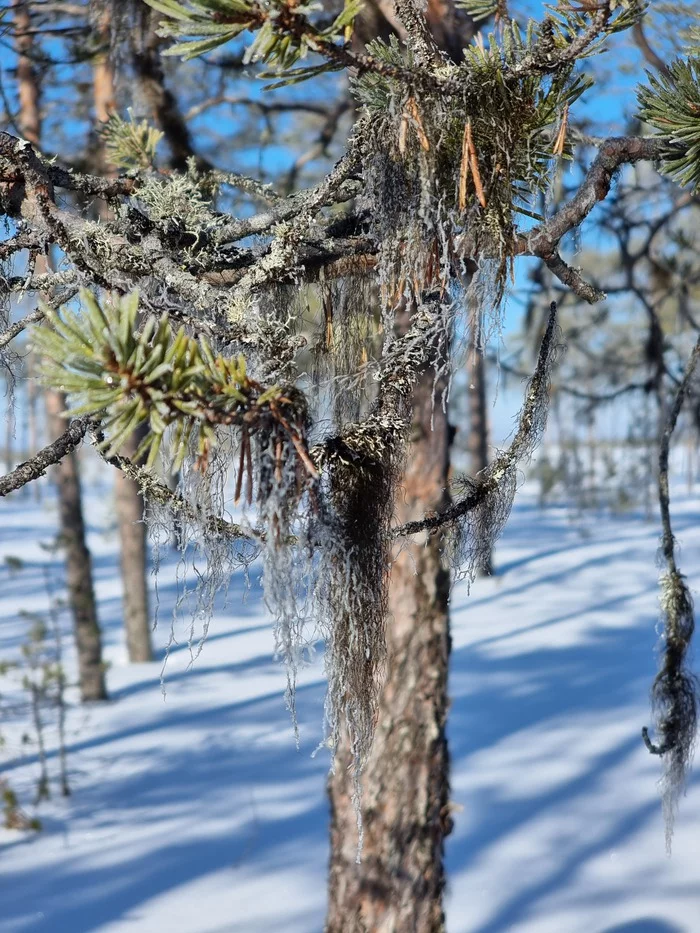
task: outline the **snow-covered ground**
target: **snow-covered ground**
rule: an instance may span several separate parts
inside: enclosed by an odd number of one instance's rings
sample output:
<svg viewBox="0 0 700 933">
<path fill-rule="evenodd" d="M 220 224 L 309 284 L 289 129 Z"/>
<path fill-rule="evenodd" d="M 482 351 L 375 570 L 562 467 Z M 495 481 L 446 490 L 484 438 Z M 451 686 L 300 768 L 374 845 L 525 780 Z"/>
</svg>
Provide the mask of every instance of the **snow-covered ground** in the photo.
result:
<svg viewBox="0 0 700 933">
<path fill-rule="evenodd" d="M 656 784 L 660 764 L 643 748 L 639 730 L 649 719 L 647 695 L 654 672 L 658 609 L 655 560 L 658 528 L 640 515 L 573 518 L 563 507 L 540 510 L 524 490 L 496 554 L 498 575 L 455 590 L 450 732 L 456 828 L 447 845 L 449 933 L 674 933 L 700 931 L 700 781 L 692 781 L 678 816 L 672 858 L 667 858 Z M 233 578 L 227 606 L 216 613 L 205 648 L 190 670 L 185 619 L 166 671 L 166 696 L 161 695 L 160 664 L 127 665 L 120 626 L 116 547 L 106 487 L 92 494 L 88 511 L 112 702 L 89 710 L 72 703 L 68 720 L 71 797 L 40 804 L 41 833 L 0 832 L 0 932 L 9 933 L 314 933 L 322 929 L 325 895 L 327 808 L 323 788 L 328 759 L 310 757 L 320 737 L 324 688 L 319 663 L 304 671 L 297 699 L 303 739 L 297 752 L 283 699 L 284 674 L 272 656 L 270 625 L 256 585 L 246 599 L 243 578 Z M 0 502 L 0 564 L 8 554 L 26 562 L 22 572 L 0 569 L 0 661 L 16 656 L 27 624 L 18 610 L 45 611 L 42 565 L 54 558 L 39 546 L 56 532 L 51 496 L 36 505 L 27 494 Z M 19 741 L 27 726 L 5 710 L 0 768 L 29 810 L 37 775 L 35 749 Z M 682 564 L 694 589 L 700 585 L 700 497 L 678 496 L 675 511 Z M 175 590 L 176 563 L 166 560 L 161 573 L 161 625 L 155 638 L 162 657 Z"/>
</svg>

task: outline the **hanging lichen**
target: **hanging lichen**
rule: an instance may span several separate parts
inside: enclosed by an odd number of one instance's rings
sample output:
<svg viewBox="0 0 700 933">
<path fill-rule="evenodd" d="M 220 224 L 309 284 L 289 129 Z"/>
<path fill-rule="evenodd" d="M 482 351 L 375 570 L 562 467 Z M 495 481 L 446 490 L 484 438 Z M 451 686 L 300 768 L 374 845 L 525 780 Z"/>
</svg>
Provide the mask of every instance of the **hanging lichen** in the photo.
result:
<svg viewBox="0 0 700 933">
<path fill-rule="evenodd" d="M 256 506 L 256 522 L 248 531 L 263 553 L 266 599 L 275 617 L 277 644 L 289 670 L 289 705 L 294 712 L 294 688 L 305 617 L 299 606 L 299 583 L 306 585 L 295 555 L 304 541 L 304 529 L 316 508 L 317 471 L 308 453 L 306 404 L 303 395 L 293 387 L 263 386 L 249 375 L 244 358 L 216 355 L 205 339 L 193 340 L 182 329 L 173 335 L 167 316 L 146 320 L 140 331 L 137 327 L 138 293 L 118 301 L 101 304 L 89 293 L 82 292 L 83 314 L 65 309 L 61 315 L 45 310 L 52 327 L 34 331 L 34 344 L 44 356 L 43 377 L 69 394 L 75 404 L 70 412 L 95 415 L 101 422 L 105 437 L 100 446 L 108 458 L 116 456 L 123 441 L 144 424 L 149 429 L 134 458 L 147 457 L 146 470 L 153 465 L 168 433 L 170 440 L 167 464 L 172 473 L 185 468 L 184 492 L 189 516 L 195 516 L 204 528 L 223 503 L 224 464 L 230 464 L 232 451 L 222 447 L 221 427 L 233 430 L 238 458 L 236 497 Z M 201 592 L 199 607 L 209 613 L 221 576 L 215 572 Z M 214 552 L 214 570 L 223 566 L 221 553 Z"/>
<path fill-rule="evenodd" d="M 700 339 L 695 345 L 668 417 L 659 448 L 658 490 L 662 525 L 661 554 L 665 567 L 660 580 L 663 627 L 663 643 L 661 665 L 651 691 L 652 707 L 659 741 L 653 744 L 645 727 L 641 732 L 649 752 L 663 757 L 664 769 L 661 785 L 667 849 L 670 853 L 675 816 L 680 797 L 684 791 L 696 741 L 700 685 L 688 665 L 688 654 L 695 626 L 693 601 L 686 582 L 677 565 L 670 510 L 669 467 L 670 442 L 684 401 L 689 391 L 700 356 Z"/>
<path fill-rule="evenodd" d="M 537 446 L 545 429 L 548 409 L 550 373 L 556 360 L 558 347 L 556 339 L 556 304 L 552 303 L 546 328 L 542 339 L 535 372 L 527 387 L 516 433 L 509 447 L 497 456 L 477 478 L 461 477 L 452 482 L 453 503 L 445 510 L 419 521 L 408 522 L 394 530 L 395 537 L 403 537 L 425 530 L 449 534 L 448 542 L 456 577 L 473 580 L 477 571 L 484 563 L 501 533 L 510 513 L 517 485 L 519 471 L 529 460 Z"/>
<path fill-rule="evenodd" d="M 327 537 L 321 548 L 318 597 L 318 612 L 328 636 L 327 661 L 328 689 L 326 711 L 329 746 L 337 747 L 343 722 L 349 733 L 355 777 L 357 783 L 371 746 L 378 709 L 378 699 L 386 653 L 385 634 L 391 540 L 390 524 L 396 484 L 400 475 L 411 416 L 410 398 L 419 373 L 440 366 L 446 352 L 444 332 L 434 304 L 426 303 L 416 312 L 407 331 L 396 339 L 376 375 L 378 393 L 364 420 L 346 426 L 340 434 L 328 439 L 310 451 L 322 474 L 331 518 L 326 521 Z"/>
<path fill-rule="evenodd" d="M 487 46 L 476 44 L 466 50 L 463 64 L 453 67 L 455 92 L 449 94 L 427 87 L 416 90 L 389 76 L 365 74 L 355 82 L 355 91 L 369 114 L 369 151 L 365 172 L 369 200 L 374 206 L 375 235 L 381 246 L 380 278 L 385 306 L 394 306 L 404 297 L 418 298 L 425 287 L 447 288 L 452 277 L 460 274 L 464 259 L 493 259 L 497 299 L 502 296 L 515 252 L 518 215 L 538 219 L 537 198 L 550 184 L 554 158 L 570 156 L 570 143 L 565 126 L 567 110 L 589 85 L 588 78 L 573 73 L 573 67 L 560 69 L 554 74 L 533 74 L 517 67 L 541 35 L 531 26 L 525 38 L 512 21 L 504 27 L 500 45 L 492 35 Z M 411 55 L 393 38 L 388 45 L 378 40 L 369 46 L 372 56 L 392 66 L 412 67 Z"/>
<path fill-rule="evenodd" d="M 315 317 L 317 323 L 312 346 L 311 377 L 315 390 L 313 395 L 319 402 L 318 418 L 323 418 L 323 409 L 329 409 L 336 432 L 342 430 L 343 425 L 359 419 L 364 407 L 371 398 L 375 387 L 371 379 L 372 367 L 369 363 L 379 356 L 381 336 L 381 325 L 377 317 L 376 287 L 368 276 L 350 275 L 334 280 L 321 282 L 315 289 L 319 311 Z"/>
</svg>

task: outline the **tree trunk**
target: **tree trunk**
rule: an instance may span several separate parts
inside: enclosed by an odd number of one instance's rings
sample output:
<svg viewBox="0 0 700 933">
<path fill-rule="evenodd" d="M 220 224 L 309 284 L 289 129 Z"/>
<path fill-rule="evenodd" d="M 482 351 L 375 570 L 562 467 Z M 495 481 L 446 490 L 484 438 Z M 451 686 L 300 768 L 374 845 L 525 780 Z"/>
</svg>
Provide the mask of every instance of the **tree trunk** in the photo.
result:
<svg viewBox="0 0 700 933">
<path fill-rule="evenodd" d="M 36 374 L 36 362 L 34 353 L 30 351 L 27 357 L 27 395 L 28 417 L 28 451 L 33 452 L 40 448 L 37 414 L 37 404 L 40 394 Z M 42 485 L 38 482 L 32 484 L 34 501 L 40 502 L 42 498 Z"/>
<path fill-rule="evenodd" d="M 486 374 L 484 352 L 477 324 L 472 322 L 467 360 L 468 398 L 468 426 L 467 447 L 471 472 L 474 476 L 485 470 L 489 462 L 489 427 L 486 386 Z M 481 565 L 476 568 L 478 575 L 490 575 L 493 570 L 490 552 Z"/>
<path fill-rule="evenodd" d="M 12 0 L 16 36 L 15 44 L 18 55 L 17 66 L 17 76 L 19 104 L 18 122 L 24 136 L 31 144 L 39 148 L 41 131 L 40 100 L 40 83 L 30 56 L 33 43 L 32 25 L 28 2 L 24 0 Z"/>
<path fill-rule="evenodd" d="M 107 54 L 104 53 L 93 60 L 93 91 L 95 110 L 95 117 L 99 125 L 105 123 L 115 111 L 115 95 L 114 70 Z M 103 45 L 108 46 L 110 29 L 110 15 L 109 10 L 105 8 L 99 20 L 99 29 Z"/>
<path fill-rule="evenodd" d="M 138 484 L 117 470 L 115 474 L 115 496 L 120 545 L 120 562 L 123 594 L 122 609 L 129 662 L 150 662 L 153 658 L 151 638 L 147 575 L 147 531 L 144 519 L 144 502 Z M 114 70 L 107 56 L 97 57 L 93 65 L 93 90 L 95 118 L 98 128 L 107 121 L 115 109 L 115 91 Z M 113 167 L 109 165 L 99 133 L 95 135 L 94 168 L 97 174 L 106 175 L 113 173 Z M 105 46 L 109 43 L 110 13 L 106 8 L 98 22 Z M 141 438 L 134 436 L 123 446 L 122 453 L 132 458 Z M 104 207 L 100 212 L 102 219 L 107 219 L 108 213 Z"/>
<path fill-rule="evenodd" d="M 81 698 L 84 702 L 103 700 L 107 698 L 102 657 L 102 646 L 92 579 L 91 556 L 86 544 L 80 485 L 76 453 L 72 451 L 53 469 L 59 495 L 60 539 L 65 552 L 67 585 L 74 624 L 74 631 L 78 660 L 79 683 Z M 66 407 L 64 396 L 59 392 L 47 391 L 45 396 L 51 438 L 55 438 L 65 430 L 65 421 L 61 416 Z"/>
<path fill-rule="evenodd" d="M 212 168 L 206 160 L 196 157 L 187 123 L 180 111 L 177 100 L 166 84 L 160 49 L 163 40 L 157 35 L 157 26 L 160 16 L 153 10 L 143 10 L 143 28 L 132 33 L 132 63 L 139 92 L 155 123 L 162 131 L 171 153 L 170 164 L 173 169 L 180 171 L 186 171 L 188 159 L 194 156 L 197 160 L 197 167 L 201 170 Z"/>
<path fill-rule="evenodd" d="M 123 592 L 123 616 L 129 661 L 134 663 L 147 662 L 153 660 L 147 578 L 147 529 L 144 518 L 144 501 L 137 483 L 127 477 L 120 471 L 116 471 L 115 483 L 116 505 L 121 548 L 120 557 Z M 122 453 L 132 459 L 142 435 L 135 434 L 123 445 Z"/>
<path fill-rule="evenodd" d="M 387 668 L 372 753 L 364 771 L 362 803 L 364 842 L 360 864 L 357 860 L 357 825 L 352 799 L 351 755 L 346 741 L 337 752 L 334 772 L 329 779 L 331 822 L 328 913 L 325 933 L 437 933 L 444 930 L 443 892 L 445 884 L 443 859 L 444 841 L 452 826 L 449 807 L 449 759 L 445 729 L 448 706 L 447 686 L 450 646 L 448 603 L 450 583 L 438 539 L 415 536 L 406 543 L 392 566 L 387 627 Z M 451 430 L 440 403 L 433 406 L 433 373 L 427 373 L 416 388 L 413 399 L 413 435 L 394 511 L 398 524 L 425 516 L 426 512 L 446 506 Z M 473 23 L 467 18 L 455 23 L 453 0 L 429 0 L 426 15 L 438 45 L 457 61 L 473 34 Z M 369 38 L 403 31 L 392 2 L 368 0 L 357 22 L 352 44 L 361 51 Z"/>
<path fill-rule="evenodd" d="M 101 638 L 97 617 L 90 554 L 86 544 L 77 457 L 72 451 L 54 469 L 59 498 L 60 534 L 66 557 L 66 579 L 73 618 L 78 661 L 80 693 L 83 701 L 104 700 L 106 696 Z M 18 58 L 17 67 L 20 107 L 18 122 L 26 139 L 36 147 L 40 146 L 41 123 L 40 106 L 40 84 L 30 56 L 33 39 L 29 6 L 24 0 L 13 0 L 13 6 Z M 53 439 L 65 431 L 65 421 L 61 416 L 66 408 L 64 395 L 48 390 L 45 395 L 49 432 Z M 36 256 L 35 272 L 40 275 L 49 269 L 45 256 Z"/>
<path fill-rule="evenodd" d="M 334 774 L 328 779 L 331 808 L 331 847 L 327 933 L 437 933 L 445 928 L 442 897 L 444 887 L 443 844 L 451 825 L 448 802 L 449 761 L 445 731 L 448 704 L 447 678 L 450 643 L 448 609 L 449 575 L 443 564 L 438 540 L 415 537 L 399 554 L 392 568 L 387 629 L 388 656 L 386 677 L 372 753 L 364 771 L 362 801 L 364 844 L 360 864 L 356 862 L 358 835 L 352 795 L 351 758 L 347 744 L 338 751 Z M 422 517 L 426 510 L 444 507 L 449 455 L 449 424 L 439 404 L 433 409 L 433 378 L 430 373 L 415 389 L 413 441 L 396 504 L 397 521 L 401 523 Z"/>
</svg>

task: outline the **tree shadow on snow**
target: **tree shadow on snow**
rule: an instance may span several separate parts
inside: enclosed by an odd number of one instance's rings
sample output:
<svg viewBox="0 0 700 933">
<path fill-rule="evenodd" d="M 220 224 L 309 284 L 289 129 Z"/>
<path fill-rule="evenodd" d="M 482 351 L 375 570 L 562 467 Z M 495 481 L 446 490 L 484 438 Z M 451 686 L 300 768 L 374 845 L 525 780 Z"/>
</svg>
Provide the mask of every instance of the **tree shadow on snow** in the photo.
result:
<svg viewBox="0 0 700 933">
<path fill-rule="evenodd" d="M 586 831 L 567 840 L 556 857 L 531 871 L 526 856 L 522 873 L 508 881 L 484 922 L 466 921 L 448 899 L 448 929 L 457 933 L 500 933 L 537 928 L 537 910 L 542 901 L 553 896 L 581 894 L 576 884 L 587 865 L 602 854 L 624 847 L 651 819 L 659 822 L 661 863 L 663 842 L 659 800 L 652 778 L 647 799 L 627 802 L 623 793 L 616 811 L 606 810 L 591 818 L 591 802 L 621 766 L 631 775 L 636 767 L 630 760 L 641 752 L 640 728 L 649 721 L 645 718 L 622 740 L 603 739 L 598 750 L 586 741 L 584 751 L 576 748 L 575 728 L 587 740 L 584 723 L 609 722 L 615 711 L 639 707 L 648 718 L 647 694 L 655 672 L 657 635 L 653 615 L 642 613 L 630 623 L 625 602 L 646 594 L 652 607 L 657 583 L 650 567 L 650 583 L 640 592 L 629 592 L 594 601 L 589 596 L 602 596 L 600 587 L 577 605 L 563 594 L 562 613 L 537 621 L 538 610 L 527 608 L 527 617 L 537 620 L 509 632 L 496 625 L 493 634 L 478 638 L 453 652 L 451 678 L 453 700 L 448 725 L 454 776 L 477 773 L 487 752 L 503 748 L 506 762 L 490 787 L 487 779 L 462 795 L 453 792 L 454 799 L 465 807 L 468 830 L 447 839 L 447 879 L 461 875 L 460 884 L 502 843 L 506 852 L 524 832 L 537 846 L 538 819 L 562 817 L 562 827 L 575 818 Z M 549 572 L 544 558 L 540 577 L 467 604 L 462 624 L 515 592 L 535 599 L 534 589 L 544 582 L 566 587 L 566 572 Z M 604 933 L 676 933 L 676 927 L 662 920 L 644 919 L 608 929 Z M 613 888 L 612 900 L 619 904 L 629 898 L 636 882 L 632 873 Z M 556 728 L 573 737 L 570 745 L 553 748 L 551 739 L 540 744 L 548 729 Z M 550 768 L 569 756 L 577 763 L 559 780 Z M 592 557 L 583 563 L 591 568 L 611 559 Z M 566 637 L 569 622 L 578 624 L 575 637 Z M 615 626 L 614 612 L 625 611 L 625 619 Z M 590 625 L 580 630 L 581 615 L 590 617 Z M 508 653 L 509 641 L 521 638 Z M 570 570 L 577 573 L 582 565 L 574 564 Z"/>
<path fill-rule="evenodd" d="M 0 847 L 0 856 L 4 860 L 1 930 L 28 933 L 90 933 L 118 920 L 125 924 L 147 915 L 146 902 L 211 876 L 217 876 L 218 903 L 228 898 L 226 933 L 259 933 L 239 907 L 241 884 L 266 872 L 292 869 L 325 848 L 327 806 L 322 792 L 328 761 L 310 758 L 318 737 L 309 733 L 298 752 L 294 750 L 290 726 L 280 691 L 251 700 L 178 713 L 164 723 L 157 715 L 143 727 L 123 728 L 70 748 L 69 756 L 102 746 L 108 755 L 120 755 L 120 774 L 78 789 L 72 803 L 73 811 L 66 825 L 48 826 L 48 831 L 66 840 L 62 861 L 13 871 L 10 846 Z M 316 683 L 299 689 L 300 717 L 313 722 L 323 702 L 323 685 Z M 311 930 L 307 908 L 321 909 L 324 888 L 320 883 L 318 903 L 290 905 L 288 930 Z M 80 838 L 86 818 L 91 832 L 102 842 L 98 850 L 85 851 L 70 842 L 73 835 Z M 237 738 L 235 730 L 245 723 L 245 734 L 281 734 L 285 739 L 267 743 Z M 122 839 L 119 827 L 136 825 L 148 836 L 144 843 Z M 185 739 L 183 748 L 165 751 L 169 730 L 178 730 Z M 148 742 L 152 730 L 151 746 L 120 749 L 120 743 L 139 735 Z M 29 845 L 43 846 L 47 832 L 34 836 Z M 208 929 L 204 902 L 201 929 Z"/>
<path fill-rule="evenodd" d="M 662 920 L 651 918 L 642 918 L 606 928 L 600 933 L 683 933 L 680 927 Z"/>
</svg>

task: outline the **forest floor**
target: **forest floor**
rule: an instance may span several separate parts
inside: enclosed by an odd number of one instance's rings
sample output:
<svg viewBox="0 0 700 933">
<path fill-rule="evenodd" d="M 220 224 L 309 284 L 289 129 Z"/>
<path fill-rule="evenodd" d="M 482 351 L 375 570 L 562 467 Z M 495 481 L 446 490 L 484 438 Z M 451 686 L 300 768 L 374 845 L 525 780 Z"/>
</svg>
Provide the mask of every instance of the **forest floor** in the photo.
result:
<svg viewBox="0 0 700 933">
<path fill-rule="evenodd" d="M 495 553 L 496 576 L 454 589 L 450 732 L 455 829 L 447 844 L 449 933 L 693 933 L 700 930 L 700 779 L 692 779 L 678 816 L 671 858 L 667 857 L 657 783 L 661 763 L 646 752 L 639 731 L 649 720 L 648 696 L 658 650 L 657 523 L 638 513 L 577 515 L 563 507 L 539 508 L 533 493 L 521 490 L 510 523 Z M 44 827 L 37 834 L 0 830 L 0 932 L 15 933 L 321 933 L 324 914 L 328 811 L 324 791 L 328 755 L 311 756 L 321 737 L 324 686 L 320 658 L 302 672 L 298 694 L 301 746 L 297 751 L 284 701 L 284 673 L 274 658 L 270 624 L 253 571 L 249 595 L 242 575 L 232 578 L 227 605 L 217 609 L 202 654 L 191 664 L 186 617 L 176 623 L 176 640 L 165 671 L 165 695 L 161 688 L 161 666 L 176 592 L 177 560 L 171 553 L 161 568 L 158 661 L 140 666 L 127 664 L 120 622 L 120 587 L 109 490 L 98 486 L 91 492 L 87 512 L 106 650 L 110 703 L 81 709 L 70 691 L 67 730 L 71 797 L 59 797 L 53 723 L 47 733 L 53 796 L 35 810 Z M 44 565 L 60 580 L 60 560 L 40 546 L 55 534 L 55 504 L 46 489 L 41 504 L 21 495 L 0 502 L 0 661 L 17 660 L 28 625 L 20 610 L 45 614 Z M 36 744 L 21 741 L 31 730 L 26 708 L 16 703 L 17 672 L 0 677 L 1 772 L 31 816 L 38 772 Z M 700 497 L 681 492 L 674 506 L 682 566 L 695 590 L 700 586 Z M 66 669 L 74 671 L 65 611 Z M 7 555 L 23 560 L 22 570 L 3 564 Z"/>
</svg>

